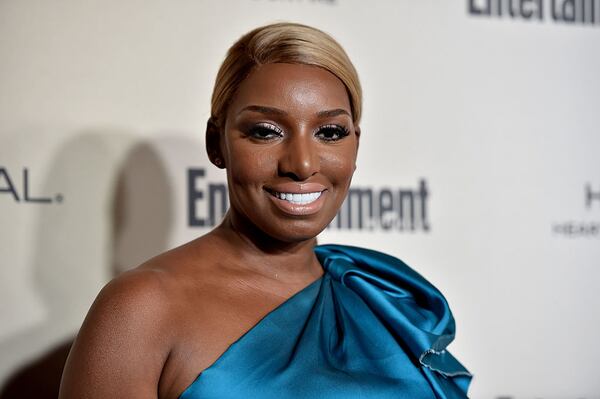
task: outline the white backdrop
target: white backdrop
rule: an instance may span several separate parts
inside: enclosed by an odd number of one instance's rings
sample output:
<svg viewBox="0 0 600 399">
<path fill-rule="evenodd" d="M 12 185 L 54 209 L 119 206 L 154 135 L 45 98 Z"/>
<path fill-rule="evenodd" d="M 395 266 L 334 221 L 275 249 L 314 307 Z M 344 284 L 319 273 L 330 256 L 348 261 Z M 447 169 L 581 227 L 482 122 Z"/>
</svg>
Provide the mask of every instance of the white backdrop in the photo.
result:
<svg viewBox="0 0 600 399">
<path fill-rule="evenodd" d="M 598 123 L 600 96 L 600 25 L 564 22 L 570 14 L 591 21 L 590 4 L 595 4 L 595 21 L 600 21 L 600 2 L 530 1 L 521 8 L 486 15 L 486 1 L 382 0 L 296 0 L 68 1 L 2 0 L 0 10 L 0 385 L 74 336 L 98 289 L 116 273 L 206 232 L 208 227 L 190 226 L 190 218 L 207 218 L 209 185 L 224 183 L 224 174 L 209 166 L 204 150 L 203 130 L 209 114 L 209 99 L 216 71 L 229 45 L 250 28 L 282 19 L 311 24 L 331 33 L 347 49 L 361 76 L 365 94 L 359 166 L 352 185 L 371 194 L 376 219 L 381 192 L 414 195 L 415 227 L 395 225 L 388 230 L 375 219 L 359 229 L 355 215 L 352 228 L 329 228 L 319 240 L 364 246 L 395 254 L 444 291 L 457 320 L 457 337 L 450 349 L 475 375 L 469 395 L 474 398 L 600 398 L 599 367 L 600 297 L 596 294 L 600 279 L 600 137 Z M 201 168 L 206 175 L 187 181 L 190 175 Z M 419 196 L 420 183 L 426 186 L 427 197 Z M 528 10 L 539 13 L 526 20 Z M 190 200 L 199 191 L 204 197 Z"/>
</svg>

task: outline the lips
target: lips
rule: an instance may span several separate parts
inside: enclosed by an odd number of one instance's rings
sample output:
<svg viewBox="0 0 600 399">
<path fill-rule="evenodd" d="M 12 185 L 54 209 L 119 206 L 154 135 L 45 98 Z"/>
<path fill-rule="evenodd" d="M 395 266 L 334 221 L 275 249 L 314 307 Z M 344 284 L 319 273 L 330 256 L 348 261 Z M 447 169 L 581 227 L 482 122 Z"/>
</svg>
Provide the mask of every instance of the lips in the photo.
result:
<svg viewBox="0 0 600 399">
<path fill-rule="evenodd" d="M 320 210 L 324 203 L 324 199 L 326 192 L 326 186 L 316 183 L 284 183 L 271 187 L 265 188 L 275 205 L 286 214 L 298 216 L 314 214 Z"/>
</svg>

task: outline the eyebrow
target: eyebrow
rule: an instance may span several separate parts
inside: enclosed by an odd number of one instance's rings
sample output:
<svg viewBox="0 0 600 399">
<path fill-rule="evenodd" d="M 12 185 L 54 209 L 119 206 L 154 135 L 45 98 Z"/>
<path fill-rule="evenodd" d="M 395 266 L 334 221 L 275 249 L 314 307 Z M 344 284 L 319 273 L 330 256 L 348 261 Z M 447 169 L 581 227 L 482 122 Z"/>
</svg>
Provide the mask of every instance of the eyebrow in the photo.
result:
<svg viewBox="0 0 600 399">
<path fill-rule="evenodd" d="M 347 111 L 343 109 L 339 108 L 337 109 L 328 110 L 317 112 L 317 116 L 322 118 L 327 117 L 334 117 L 340 115 L 346 115 L 351 116 L 348 111 Z"/>
<path fill-rule="evenodd" d="M 289 114 L 287 112 L 278 108 L 266 106 L 256 105 L 250 105 L 243 108 L 239 113 L 241 113 L 245 111 L 249 111 L 261 113 L 267 115 L 287 116 Z M 318 118 L 334 117 L 340 115 L 347 115 L 351 117 L 350 113 L 343 109 L 339 108 L 335 109 L 321 111 L 316 114 Z"/>
<path fill-rule="evenodd" d="M 284 111 L 280 109 L 272 107 L 256 105 L 250 105 L 245 107 L 238 113 L 241 113 L 245 111 L 249 111 L 256 112 L 269 115 L 275 115 L 284 116 L 288 114 Z"/>
</svg>

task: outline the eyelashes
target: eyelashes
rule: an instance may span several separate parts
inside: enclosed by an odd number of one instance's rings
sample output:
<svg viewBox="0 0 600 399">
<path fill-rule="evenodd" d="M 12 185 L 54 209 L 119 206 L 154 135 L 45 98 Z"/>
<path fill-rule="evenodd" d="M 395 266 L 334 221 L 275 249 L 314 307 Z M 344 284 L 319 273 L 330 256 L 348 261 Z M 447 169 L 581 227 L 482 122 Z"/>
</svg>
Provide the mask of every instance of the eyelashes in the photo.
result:
<svg viewBox="0 0 600 399">
<path fill-rule="evenodd" d="M 261 140 L 272 140 L 283 136 L 284 132 L 282 129 L 275 125 L 270 123 L 266 123 L 262 122 L 256 124 L 249 129 L 248 135 L 253 138 Z"/>
<path fill-rule="evenodd" d="M 316 136 L 325 141 L 337 141 L 347 136 L 351 133 L 348 128 L 344 126 L 333 124 L 330 124 L 319 127 L 315 133 Z"/>
<path fill-rule="evenodd" d="M 276 125 L 271 123 L 262 122 L 254 125 L 248 130 L 248 136 L 258 140 L 266 141 L 273 140 L 283 137 L 285 133 L 283 129 Z M 329 142 L 339 141 L 350 134 L 350 130 L 346 126 L 335 124 L 327 124 L 317 128 L 313 133 L 313 135 L 322 141 Z"/>
</svg>

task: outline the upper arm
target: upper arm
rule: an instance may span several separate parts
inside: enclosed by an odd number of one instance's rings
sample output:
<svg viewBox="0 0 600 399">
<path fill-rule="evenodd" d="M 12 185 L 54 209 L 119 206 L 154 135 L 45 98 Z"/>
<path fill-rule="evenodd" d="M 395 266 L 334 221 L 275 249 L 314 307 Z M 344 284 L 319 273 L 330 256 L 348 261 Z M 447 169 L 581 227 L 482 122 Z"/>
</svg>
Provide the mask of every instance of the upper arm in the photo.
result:
<svg viewBox="0 0 600 399">
<path fill-rule="evenodd" d="M 60 399 L 77 398 L 156 398 L 162 369 L 170 348 L 168 298 L 162 286 L 158 272 L 148 271 L 129 272 L 106 285 L 100 293 L 91 308 L 73 345 L 62 377 Z"/>
</svg>

